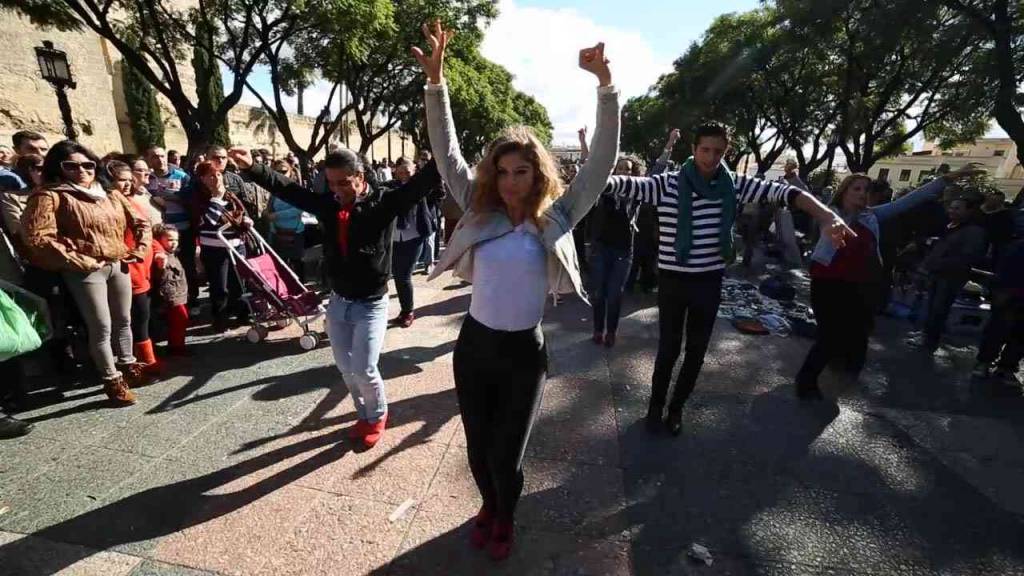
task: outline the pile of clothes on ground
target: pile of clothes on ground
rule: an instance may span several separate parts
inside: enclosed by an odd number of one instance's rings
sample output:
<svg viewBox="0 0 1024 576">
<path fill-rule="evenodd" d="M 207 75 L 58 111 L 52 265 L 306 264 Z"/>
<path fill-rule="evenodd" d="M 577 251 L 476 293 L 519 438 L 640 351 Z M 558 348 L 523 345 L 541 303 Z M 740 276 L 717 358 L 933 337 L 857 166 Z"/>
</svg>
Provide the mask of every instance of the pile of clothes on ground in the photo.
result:
<svg viewBox="0 0 1024 576">
<path fill-rule="evenodd" d="M 795 301 L 796 289 L 779 276 L 772 276 L 761 282 L 760 286 L 744 280 L 727 278 L 723 281 L 722 300 L 718 313 L 718 317 L 730 320 L 739 331 L 749 334 L 772 334 L 781 336 L 798 335 L 813 339 L 816 329 L 816 324 L 813 313 L 809 307 Z"/>
</svg>

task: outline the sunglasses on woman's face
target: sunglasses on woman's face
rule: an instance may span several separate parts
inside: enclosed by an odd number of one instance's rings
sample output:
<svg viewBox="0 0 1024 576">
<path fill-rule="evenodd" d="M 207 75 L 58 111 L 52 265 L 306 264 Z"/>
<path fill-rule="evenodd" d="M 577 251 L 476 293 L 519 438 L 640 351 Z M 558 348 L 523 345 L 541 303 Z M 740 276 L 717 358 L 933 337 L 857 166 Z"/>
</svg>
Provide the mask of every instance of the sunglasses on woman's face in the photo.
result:
<svg viewBox="0 0 1024 576">
<path fill-rule="evenodd" d="M 96 167 L 96 163 L 91 161 L 82 162 L 70 161 L 61 161 L 61 168 L 66 171 L 72 172 L 80 169 L 86 171 L 94 171 Z"/>
</svg>

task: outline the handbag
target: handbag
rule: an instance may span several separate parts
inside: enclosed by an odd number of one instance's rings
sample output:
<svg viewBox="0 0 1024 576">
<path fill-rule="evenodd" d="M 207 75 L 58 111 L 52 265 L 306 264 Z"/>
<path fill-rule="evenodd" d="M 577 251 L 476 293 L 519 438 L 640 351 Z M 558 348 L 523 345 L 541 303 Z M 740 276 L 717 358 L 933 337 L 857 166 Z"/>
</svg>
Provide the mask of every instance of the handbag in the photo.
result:
<svg viewBox="0 0 1024 576">
<path fill-rule="evenodd" d="M 31 311 L 32 319 L 15 301 L 5 290 L 0 290 L 0 362 L 35 350 L 41 347 L 43 337 L 47 335 L 47 325 L 45 317 L 35 311 Z M 42 327 L 43 333 L 39 333 Z"/>
</svg>

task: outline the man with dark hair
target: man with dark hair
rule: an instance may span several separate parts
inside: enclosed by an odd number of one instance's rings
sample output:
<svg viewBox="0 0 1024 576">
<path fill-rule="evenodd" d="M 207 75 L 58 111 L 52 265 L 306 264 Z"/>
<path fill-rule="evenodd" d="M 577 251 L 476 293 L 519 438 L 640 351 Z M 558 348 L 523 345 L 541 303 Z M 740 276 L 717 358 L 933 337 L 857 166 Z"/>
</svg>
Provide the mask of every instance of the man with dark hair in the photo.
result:
<svg viewBox="0 0 1024 576">
<path fill-rule="evenodd" d="M 44 136 L 34 131 L 25 130 L 14 133 L 12 136 L 12 141 L 15 151 L 18 155 L 29 154 L 35 154 L 46 157 L 45 156 L 49 149 L 48 142 Z"/>
<path fill-rule="evenodd" d="M 32 154 L 45 157 L 49 147 L 45 137 L 34 131 L 19 131 L 12 135 L 12 139 L 14 156 L 9 159 L 11 167 L 15 165 L 17 157 Z M 0 166 L 0 193 L 7 192 L 16 192 L 24 189 L 29 185 L 10 167 Z"/>
<path fill-rule="evenodd" d="M 172 168 L 177 169 L 182 169 L 181 164 L 181 159 L 180 155 L 178 151 L 173 149 L 167 150 L 167 159 L 168 163 Z"/>
<path fill-rule="evenodd" d="M 1013 215 L 1005 199 L 1005 194 L 997 189 L 986 195 L 981 205 L 980 222 L 985 229 L 991 252 L 991 269 L 995 268 L 1005 247 L 1014 239 L 1014 224 Z"/>
<path fill-rule="evenodd" d="M 805 191 L 787 184 L 734 174 L 722 161 L 730 145 L 728 130 L 720 124 L 708 123 L 698 127 L 694 135 L 693 154 L 677 172 L 669 172 L 650 177 L 611 176 L 605 192 L 656 205 L 660 222 L 658 263 L 659 271 L 659 347 L 652 380 L 652 392 L 646 422 L 652 433 L 660 430 L 672 373 L 686 332 L 686 354 L 668 410 L 666 424 L 673 435 L 681 434 L 683 405 L 695 386 L 712 333 L 721 297 L 721 288 L 725 266 L 734 259 L 732 233 L 736 217 L 743 205 L 755 203 L 797 207 L 808 213 L 827 230 L 835 243 L 840 245 L 853 233 L 838 216 Z"/>
<path fill-rule="evenodd" d="M 269 192 L 261 187 L 245 181 L 239 174 L 228 170 L 229 164 L 229 157 L 225 147 L 218 145 L 211 145 L 206 150 L 206 159 L 213 164 L 216 169 L 222 173 L 225 188 L 240 199 L 247 212 L 253 220 L 257 220 L 257 228 L 261 234 L 266 235 L 267 231 L 260 219 L 266 210 L 270 197 Z M 258 150 L 251 154 L 255 162 L 259 164 L 265 164 L 270 170 L 270 164 L 262 161 L 262 156 Z"/>
<path fill-rule="evenodd" d="M 382 438 L 388 417 L 384 383 L 377 366 L 387 326 L 388 294 L 387 282 L 391 271 L 392 241 L 395 217 L 408 211 L 440 184 L 440 178 L 436 166 L 431 162 L 398 188 L 382 194 L 366 176 L 370 168 L 360 156 L 348 149 L 329 153 L 324 164 L 326 192 L 315 192 L 271 170 L 269 166 L 257 163 L 245 148 L 232 148 L 230 156 L 246 176 L 288 203 L 316 216 L 324 230 L 324 256 L 332 292 L 325 322 L 336 364 L 353 398 L 359 420 L 350 432 L 366 449 L 374 446 Z"/>
</svg>

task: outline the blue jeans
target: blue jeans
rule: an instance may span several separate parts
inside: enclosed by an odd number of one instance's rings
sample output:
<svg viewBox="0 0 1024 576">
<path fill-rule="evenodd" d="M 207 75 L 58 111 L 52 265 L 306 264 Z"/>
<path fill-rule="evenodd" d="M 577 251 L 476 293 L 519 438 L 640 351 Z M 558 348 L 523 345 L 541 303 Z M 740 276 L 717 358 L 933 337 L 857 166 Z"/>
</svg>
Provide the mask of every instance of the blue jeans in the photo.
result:
<svg viewBox="0 0 1024 576">
<path fill-rule="evenodd" d="M 388 298 L 384 297 L 374 300 L 348 300 L 332 292 L 327 312 L 326 326 L 336 364 L 343 377 L 355 404 L 357 414 L 360 419 L 375 423 L 388 411 L 383 380 L 377 368 L 387 326 Z"/>
<path fill-rule="evenodd" d="M 394 242 L 392 253 L 392 274 L 403 314 L 413 312 L 414 305 L 412 277 L 414 268 L 419 260 L 425 244 L 423 236 L 411 240 Z"/>
<path fill-rule="evenodd" d="M 592 242 L 589 261 L 591 286 L 591 295 L 594 319 L 594 333 L 608 332 L 614 334 L 617 330 L 625 281 L 631 268 L 632 254 L 630 250 L 611 247 L 598 242 Z"/>
</svg>

